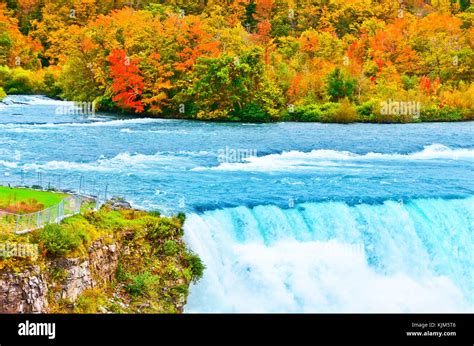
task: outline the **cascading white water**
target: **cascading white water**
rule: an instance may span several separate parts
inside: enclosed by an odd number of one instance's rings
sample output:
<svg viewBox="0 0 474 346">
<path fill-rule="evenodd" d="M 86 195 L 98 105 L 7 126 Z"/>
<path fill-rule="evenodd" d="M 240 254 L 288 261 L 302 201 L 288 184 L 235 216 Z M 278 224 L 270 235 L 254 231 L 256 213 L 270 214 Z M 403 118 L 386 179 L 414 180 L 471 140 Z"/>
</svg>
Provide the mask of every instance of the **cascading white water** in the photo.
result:
<svg viewBox="0 0 474 346">
<path fill-rule="evenodd" d="M 241 207 L 189 215 L 185 226 L 186 240 L 192 249 L 200 255 L 207 267 L 203 279 L 191 289 L 186 311 L 225 312 L 449 312 L 473 311 L 474 301 L 474 234 L 474 198 L 453 200 L 429 199 L 414 200 L 404 204 L 388 201 L 378 205 L 364 204 L 349 206 L 342 202 L 312 203 L 298 205 L 291 209 L 281 209 L 275 206 Z"/>
</svg>

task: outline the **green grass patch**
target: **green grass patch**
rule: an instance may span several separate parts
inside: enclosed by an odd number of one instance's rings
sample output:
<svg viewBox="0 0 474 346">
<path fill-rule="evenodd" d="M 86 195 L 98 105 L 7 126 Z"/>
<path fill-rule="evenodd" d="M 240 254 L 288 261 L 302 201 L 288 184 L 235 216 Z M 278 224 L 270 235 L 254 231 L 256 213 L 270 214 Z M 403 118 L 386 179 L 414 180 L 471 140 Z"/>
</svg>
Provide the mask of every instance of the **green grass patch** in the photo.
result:
<svg viewBox="0 0 474 346">
<path fill-rule="evenodd" d="M 0 186 L 0 210 L 2 210 L 19 213 L 24 212 L 33 212 L 47 208 L 59 203 L 68 195 L 64 194 L 20 188 L 12 188 Z"/>
<path fill-rule="evenodd" d="M 149 272 L 146 272 L 136 275 L 130 277 L 130 283 L 126 285 L 125 289 L 129 293 L 134 297 L 141 296 L 146 296 L 150 294 L 158 285 L 160 280 L 158 276 L 154 275 Z"/>
</svg>

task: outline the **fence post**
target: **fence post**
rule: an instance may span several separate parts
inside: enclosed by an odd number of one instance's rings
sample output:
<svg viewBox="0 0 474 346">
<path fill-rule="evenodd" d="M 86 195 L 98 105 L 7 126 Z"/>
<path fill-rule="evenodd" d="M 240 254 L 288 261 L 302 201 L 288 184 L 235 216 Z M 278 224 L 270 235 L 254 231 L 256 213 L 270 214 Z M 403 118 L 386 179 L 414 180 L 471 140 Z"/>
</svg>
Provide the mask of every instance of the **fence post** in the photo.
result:
<svg viewBox="0 0 474 346">
<path fill-rule="evenodd" d="M 20 216 L 18 213 L 16 216 L 16 220 L 15 233 L 18 232 L 19 228 Z"/>
<path fill-rule="evenodd" d="M 57 210 L 56 219 L 55 223 L 57 223 L 61 220 L 59 220 L 60 210 L 60 204 L 57 205 Z"/>
<path fill-rule="evenodd" d="M 60 210 L 59 218 L 59 222 L 61 222 L 63 220 L 64 216 L 64 199 L 60 202 L 59 206 Z"/>
<path fill-rule="evenodd" d="M 68 211 L 68 215 L 75 215 L 81 213 L 82 198 L 79 196 L 71 196 L 62 200 L 56 205 L 37 212 L 26 214 L 9 214 L 15 219 L 14 232 L 17 233 L 24 233 L 44 227 L 47 224 L 54 223 L 59 224 L 66 216 L 65 204 L 67 200 L 71 205 L 71 212 Z M 56 215 L 54 215 L 53 210 L 56 210 Z"/>
</svg>

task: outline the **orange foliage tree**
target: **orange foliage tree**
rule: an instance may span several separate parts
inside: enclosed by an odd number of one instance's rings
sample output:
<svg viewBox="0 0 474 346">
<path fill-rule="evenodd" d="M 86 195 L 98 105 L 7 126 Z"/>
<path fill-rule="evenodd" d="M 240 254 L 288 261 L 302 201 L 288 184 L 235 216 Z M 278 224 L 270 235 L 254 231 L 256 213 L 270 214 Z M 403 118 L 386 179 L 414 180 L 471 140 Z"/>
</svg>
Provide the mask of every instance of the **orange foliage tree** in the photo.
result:
<svg viewBox="0 0 474 346">
<path fill-rule="evenodd" d="M 126 53 L 126 51 L 117 49 L 118 50 L 113 50 L 109 57 L 110 67 L 110 75 L 112 79 L 111 87 L 114 94 L 113 101 L 118 103 L 119 106 L 123 108 L 132 110 L 138 113 L 143 111 L 144 107 L 141 99 L 141 95 L 143 91 L 143 78 L 140 70 L 138 66 L 138 60 L 129 58 Z"/>
</svg>

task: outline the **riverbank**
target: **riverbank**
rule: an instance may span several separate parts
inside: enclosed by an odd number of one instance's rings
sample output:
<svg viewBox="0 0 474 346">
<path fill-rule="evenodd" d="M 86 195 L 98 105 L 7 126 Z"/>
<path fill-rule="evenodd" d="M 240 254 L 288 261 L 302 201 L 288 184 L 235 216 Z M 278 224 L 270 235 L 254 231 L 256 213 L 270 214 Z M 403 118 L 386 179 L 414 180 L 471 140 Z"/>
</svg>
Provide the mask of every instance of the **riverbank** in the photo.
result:
<svg viewBox="0 0 474 346">
<path fill-rule="evenodd" d="M 214 113 L 207 115 L 201 110 L 194 110 L 189 114 L 181 114 L 170 108 L 159 115 L 147 112 L 136 113 L 134 114 L 143 117 L 220 122 L 237 122 L 260 123 L 285 122 L 345 123 L 406 123 L 474 121 L 474 109 L 464 108 L 455 108 L 448 106 L 439 107 L 433 104 L 423 107 L 420 102 L 408 101 L 383 101 L 374 99 L 359 104 L 348 101 L 317 103 L 302 105 L 292 105 L 277 110 L 271 115 L 256 108 L 247 109 L 248 113 L 231 111 L 226 111 L 219 114 Z M 131 115 L 118 108 L 106 106 L 99 103 L 98 111 L 103 110 L 110 113 Z"/>
<path fill-rule="evenodd" d="M 0 312 L 5 313 L 177 313 L 182 312 L 187 299 L 189 285 L 199 279 L 202 275 L 204 268 L 199 258 L 187 249 L 182 239 L 183 233 L 184 214 L 171 217 L 161 217 L 157 212 L 148 212 L 125 208 L 126 204 L 110 202 L 97 211 L 90 211 L 65 219 L 60 225 L 50 225 L 25 235 L 0 234 Z"/>
<path fill-rule="evenodd" d="M 9 4 L 0 6 L 0 23 L 5 29 L 5 45 L 0 52 L 0 86 L 6 94 L 43 93 L 53 98 L 97 104 L 97 110 L 114 110 L 155 117 L 194 120 L 261 123 L 285 121 L 339 123 L 365 122 L 395 123 L 472 120 L 474 111 L 473 55 L 471 34 L 473 7 L 464 2 L 460 7 L 420 3 L 400 4 L 387 0 L 378 3 L 367 13 L 365 1 L 326 3 L 306 3 L 296 10 L 292 4 L 252 1 L 229 4 L 221 0 L 210 6 L 183 3 L 178 10 L 173 1 L 166 0 L 159 4 L 136 4 L 132 7 L 113 2 L 103 6 L 93 5 L 79 17 L 66 15 L 71 10 L 61 2 L 44 6 L 40 1 L 28 8 Z"/>
<path fill-rule="evenodd" d="M 139 113 L 130 113 L 113 106 L 102 99 L 92 101 L 88 107 L 83 107 L 84 102 L 72 102 L 59 108 L 57 113 L 84 115 L 91 115 L 87 112 L 104 112 L 115 115 L 125 115 L 131 118 L 142 118 L 147 117 L 161 119 L 190 120 L 208 122 L 223 122 L 236 123 L 240 122 L 257 123 L 298 122 L 331 123 L 393 123 L 447 122 L 470 121 L 474 120 L 474 109 L 466 108 L 454 108 L 446 106 L 440 108 L 435 106 L 423 107 L 421 103 L 399 102 L 391 101 L 387 103 L 379 100 L 371 100 L 358 105 L 344 100 L 340 102 L 329 102 L 296 106 L 292 105 L 280 110 L 272 117 L 267 114 L 260 113 L 254 109 L 249 111 L 256 113 L 241 114 L 240 116 L 216 117 L 215 114 L 209 118 L 195 110 L 193 114 L 183 114 L 169 109 L 159 115 L 144 111 Z M 45 96 L 43 95 L 27 94 L 24 96 Z"/>
</svg>

